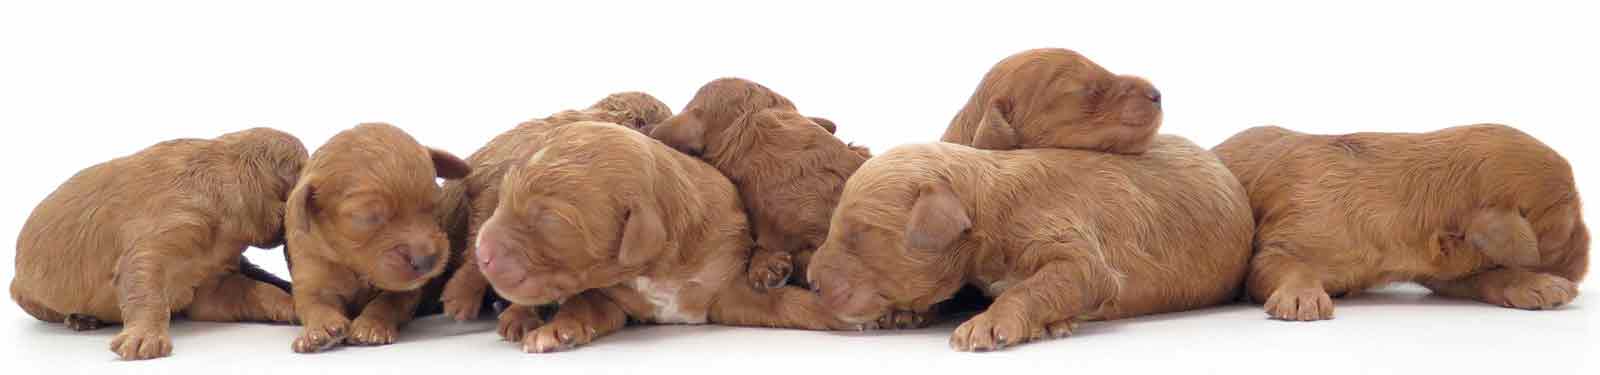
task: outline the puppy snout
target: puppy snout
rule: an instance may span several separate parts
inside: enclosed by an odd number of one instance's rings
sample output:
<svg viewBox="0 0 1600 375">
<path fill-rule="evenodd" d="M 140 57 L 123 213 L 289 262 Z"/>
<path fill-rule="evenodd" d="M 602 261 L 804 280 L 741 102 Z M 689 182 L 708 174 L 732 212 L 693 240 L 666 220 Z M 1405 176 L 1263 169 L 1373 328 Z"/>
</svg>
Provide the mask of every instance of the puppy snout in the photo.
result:
<svg viewBox="0 0 1600 375">
<path fill-rule="evenodd" d="M 1157 89 L 1151 88 L 1147 94 L 1146 94 L 1149 99 L 1154 103 L 1160 106 L 1161 102 L 1161 96 L 1162 98 L 1161 92 Z"/>
<path fill-rule="evenodd" d="M 413 271 L 419 274 L 424 274 L 432 270 L 437 264 L 440 256 L 435 255 L 427 255 L 425 256 L 414 256 L 410 257 L 410 263 Z"/>
</svg>

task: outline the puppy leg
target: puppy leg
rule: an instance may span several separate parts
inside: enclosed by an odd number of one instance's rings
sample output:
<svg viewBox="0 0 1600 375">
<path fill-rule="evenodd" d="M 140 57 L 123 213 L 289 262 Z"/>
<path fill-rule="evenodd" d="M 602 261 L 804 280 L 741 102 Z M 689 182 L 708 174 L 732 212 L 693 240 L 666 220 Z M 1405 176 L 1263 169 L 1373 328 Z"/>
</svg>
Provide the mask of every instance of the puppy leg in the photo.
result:
<svg viewBox="0 0 1600 375">
<path fill-rule="evenodd" d="M 440 299 L 444 306 L 444 314 L 457 321 L 468 321 L 478 317 L 482 309 L 483 300 L 488 288 L 488 282 L 476 263 L 475 257 L 470 250 L 465 256 L 467 258 L 458 268 L 446 284 Z"/>
<path fill-rule="evenodd" d="M 523 352 L 534 353 L 545 353 L 570 349 L 588 343 L 597 338 L 619 330 L 626 324 L 627 316 L 624 310 L 619 305 L 597 290 L 589 290 L 571 298 L 561 304 L 550 321 L 526 334 L 522 341 Z"/>
<path fill-rule="evenodd" d="M 114 279 L 124 327 L 111 341 L 110 349 L 125 360 L 139 360 L 163 357 L 171 354 L 172 346 L 168 332 L 171 309 L 167 300 L 166 291 L 169 286 L 163 266 L 183 261 L 162 256 L 162 251 L 154 249 L 135 249 L 132 253 L 124 256 L 119 262 Z"/>
<path fill-rule="evenodd" d="M 779 288 L 785 285 L 793 269 L 793 259 L 790 253 L 769 247 L 759 246 L 753 250 L 748 267 L 748 275 L 752 286 L 758 290 Z"/>
<path fill-rule="evenodd" d="M 343 308 L 349 296 L 339 295 L 328 281 L 332 277 L 328 271 L 328 265 L 315 259 L 306 258 L 294 261 L 296 265 L 291 271 L 295 284 L 293 296 L 295 310 L 304 327 L 300 336 L 293 341 L 292 348 L 297 353 L 312 353 L 330 348 L 343 341 L 350 325 L 350 321 Z"/>
<path fill-rule="evenodd" d="M 1556 308 L 1569 303 L 1577 297 L 1578 293 L 1576 284 L 1560 276 L 1517 269 L 1501 268 L 1484 272 L 1458 280 L 1440 281 L 1426 281 L 1422 283 L 1438 294 L 1451 297 L 1475 299 L 1487 303 L 1506 307 L 1535 310 Z"/>
<path fill-rule="evenodd" d="M 294 320 L 293 300 L 290 295 L 272 284 L 255 280 L 238 273 L 227 273 L 198 287 L 194 300 L 185 312 L 192 320 L 225 322 L 246 321 L 289 322 Z"/>
<path fill-rule="evenodd" d="M 1294 256 L 1276 247 L 1265 247 L 1252 259 L 1247 288 L 1254 301 L 1264 301 L 1265 312 L 1275 319 L 1294 321 L 1309 321 L 1330 319 L 1333 317 L 1334 305 L 1322 282 L 1310 267 Z"/>
<path fill-rule="evenodd" d="M 719 294 L 709 309 L 709 321 L 726 325 L 821 330 L 864 329 L 868 327 L 847 324 L 838 320 L 825 308 L 819 295 L 813 292 L 796 287 L 786 286 L 764 291 L 759 291 L 741 283 L 732 283 Z"/>
<path fill-rule="evenodd" d="M 1092 312 L 1118 293 L 1119 286 L 1104 262 L 1094 257 L 1084 256 L 1074 260 L 1058 260 L 1041 267 L 1030 277 L 1003 292 L 988 309 L 958 326 L 950 340 L 951 348 L 960 351 L 982 351 L 995 350 L 1045 337 L 1047 333 L 1058 338 L 1070 334 L 1073 318 Z"/>
<path fill-rule="evenodd" d="M 521 342 L 526 333 L 543 325 L 544 323 L 538 307 L 525 305 L 513 305 L 499 314 L 497 331 L 504 341 L 515 342 Z"/>
<path fill-rule="evenodd" d="M 417 306 L 422 297 L 420 289 L 402 292 L 384 291 L 366 305 L 362 312 L 350 326 L 350 333 L 344 342 L 357 345 L 385 345 L 393 343 L 398 337 L 400 327 L 412 319 Z"/>
</svg>

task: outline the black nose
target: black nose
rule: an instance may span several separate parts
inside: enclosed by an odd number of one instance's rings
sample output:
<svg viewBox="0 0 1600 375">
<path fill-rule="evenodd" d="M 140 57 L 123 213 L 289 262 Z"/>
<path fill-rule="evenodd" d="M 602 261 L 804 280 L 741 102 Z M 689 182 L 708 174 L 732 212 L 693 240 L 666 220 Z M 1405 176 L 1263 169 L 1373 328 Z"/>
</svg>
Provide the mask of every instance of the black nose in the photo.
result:
<svg viewBox="0 0 1600 375">
<path fill-rule="evenodd" d="M 435 255 L 428 255 L 430 256 L 412 257 L 410 259 L 410 263 L 414 271 L 419 274 L 429 272 L 437 264 L 439 256 Z"/>
<path fill-rule="evenodd" d="M 1157 104 L 1161 104 L 1161 92 L 1158 90 L 1153 88 L 1148 95 L 1149 99 L 1153 102 Z"/>
</svg>

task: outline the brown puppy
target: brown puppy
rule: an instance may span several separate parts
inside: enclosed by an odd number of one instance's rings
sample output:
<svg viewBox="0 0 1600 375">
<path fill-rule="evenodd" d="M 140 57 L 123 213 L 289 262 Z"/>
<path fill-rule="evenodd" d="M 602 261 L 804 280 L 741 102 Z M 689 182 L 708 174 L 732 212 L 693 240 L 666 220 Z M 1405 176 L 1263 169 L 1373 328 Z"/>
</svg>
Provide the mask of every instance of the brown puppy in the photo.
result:
<svg viewBox="0 0 1600 375">
<path fill-rule="evenodd" d="M 830 310 L 847 323 L 868 323 L 892 311 L 924 312 L 965 285 L 976 286 L 995 298 L 989 309 L 960 325 L 949 342 L 957 350 L 991 350 L 1040 338 L 1066 336 L 1076 321 L 1117 318 L 1190 309 L 1226 302 L 1235 296 L 1246 271 L 1252 227 L 1246 195 L 1222 164 L 1208 152 L 1177 136 L 1158 136 L 1144 155 L 1123 155 L 1077 150 L 1047 149 L 988 151 L 947 143 L 902 146 L 869 160 L 847 183 L 826 242 L 813 258 L 809 275 Z"/>
<path fill-rule="evenodd" d="M 1319 320 L 1333 317 L 1331 296 L 1347 295 L 1395 281 L 1418 281 L 1442 295 L 1470 298 L 1498 305 L 1528 309 L 1552 308 L 1571 301 L 1588 265 L 1588 237 L 1570 167 L 1562 157 L 1530 136 L 1507 126 L 1486 124 L 1451 128 L 1429 133 L 1360 133 L 1345 135 L 1308 135 L 1277 127 L 1259 127 L 1240 132 L 1214 149 L 1247 189 L 1259 227 L 1247 290 L 1274 318 L 1289 320 Z"/>
<path fill-rule="evenodd" d="M 505 332 L 527 352 L 546 352 L 572 348 L 622 328 L 627 321 L 692 324 L 707 323 L 815 329 L 844 328 L 821 309 L 817 295 L 792 286 L 758 292 L 742 276 L 752 245 L 743 208 L 732 184 L 711 166 L 673 150 L 641 134 L 613 124 L 582 122 L 551 130 L 545 147 L 505 172 L 497 208 L 479 232 L 476 254 L 481 269 L 498 293 L 516 304 L 503 314 L 533 315 L 532 306 L 561 301 L 550 322 L 524 332 Z"/>
<path fill-rule="evenodd" d="M 1006 58 L 997 64 L 986 74 L 967 104 L 952 120 L 941 141 L 995 150 L 1030 148 L 1060 148 L 1093 150 L 1126 154 L 1138 154 L 1148 149 L 1161 124 L 1160 92 L 1147 81 L 1138 77 L 1113 74 L 1077 53 L 1066 49 L 1051 48 L 1024 51 Z"/>
<path fill-rule="evenodd" d="M 316 151 L 289 198 L 286 221 L 290 270 L 295 286 L 292 296 L 305 330 L 291 345 L 296 352 L 306 353 L 324 350 L 342 341 L 360 345 L 380 345 L 394 342 L 400 326 L 410 321 L 422 296 L 421 287 L 444 269 L 449 244 L 435 217 L 435 203 L 440 190 L 434 178 L 460 179 L 470 171 L 465 162 L 448 153 L 422 146 L 400 129 L 384 123 L 363 124 L 335 135 Z"/>
<path fill-rule="evenodd" d="M 638 92 L 623 92 L 610 95 L 585 109 L 562 111 L 544 119 L 525 122 L 497 136 L 467 159 L 472 171 L 465 179 L 445 182 L 439 212 L 451 239 L 451 274 L 441 297 L 444 313 L 459 321 L 471 320 L 480 314 L 489 284 L 477 266 L 473 251 L 478 228 L 489 218 L 498 202 L 500 182 L 506 169 L 517 163 L 526 161 L 527 157 L 546 143 L 548 133 L 556 128 L 580 121 L 599 121 L 619 124 L 642 131 L 672 116 L 670 108 L 652 96 Z M 513 314 L 502 315 L 501 330 L 521 332 L 524 325 L 531 327 L 541 324 L 537 316 L 524 316 Z"/>
<path fill-rule="evenodd" d="M 792 270 L 803 275 L 810 256 L 826 237 L 828 223 L 844 182 L 868 157 L 833 136 L 835 125 L 829 120 L 801 116 L 786 98 L 757 83 L 737 78 L 721 78 L 703 86 L 682 113 L 667 120 L 655 128 L 651 135 L 669 146 L 695 154 L 715 167 L 733 182 L 740 194 L 755 234 L 757 249 L 751 260 L 748 275 L 756 288 L 776 288 L 785 284 Z"/>
<path fill-rule="evenodd" d="M 250 279 L 240 272 L 253 269 L 240 254 L 248 246 L 272 248 L 282 241 L 284 202 L 308 156 L 305 147 L 292 135 L 271 129 L 259 128 L 226 134 L 213 140 L 185 139 L 162 142 L 134 154 L 93 166 L 74 175 L 35 208 L 19 235 L 11 295 L 22 309 L 44 322 L 64 322 L 75 331 L 99 328 L 102 322 L 123 322 L 123 330 L 111 341 L 111 349 L 124 359 L 149 359 L 168 355 L 172 349 L 167 327 L 174 312 L 198 321 L 289 321 L 294 317 L 289 294 L 273 286 Z"/>
</svg>

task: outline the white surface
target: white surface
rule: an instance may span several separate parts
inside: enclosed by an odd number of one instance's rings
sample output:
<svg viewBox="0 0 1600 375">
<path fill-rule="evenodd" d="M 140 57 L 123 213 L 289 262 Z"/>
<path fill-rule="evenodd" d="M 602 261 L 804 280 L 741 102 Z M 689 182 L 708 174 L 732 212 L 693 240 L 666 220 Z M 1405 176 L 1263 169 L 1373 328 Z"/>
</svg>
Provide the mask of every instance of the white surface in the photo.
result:
<svg viewBox="0 0 1600 375">
<path fill-rule="evenodd" d="M 1164 92 L 1167 132 L 1210 146 L 1251 125 L 1277 124 L 1309 132 L 1422 131 L 1477 122 L 1505 122 L 1540 138 L 1572 161 L 1581 188 L 1593 201 L 1600 155 L 1592 148 L 1599 58 L 1594 5 L 1343 2 L 1333 5 L 1096 2 L 922 4 L 805 3 L 683 5 L 670 2 L 624 5 L 586 2 L 408 5 L 391 2 L 274 2 L 262 4 L 50 1 L 0 4 L 0 150 L 11 174 L 0 203 L 0 241 L 9 245 L 33 206 L 71 174 L 87 166 L 175 137 L 207 137 L 255 125 L 290 130 L 313 148 L 338 131 L 363 121 L 391 121 L 425 142 L 466 156 L 492 136 L 520 121 L 591 103 L 611 91 L 643 90 L 680 109 L 701 83 L 720 76 L 742 76 L 766 84 L 796 101 L 803 112 L 837 121 L 842 138 L 883 151 L 896 144 L 935 141 L 985 71 L 1000 58 L 1026 48 L 1054 46 L 1076 49 L 1115 72 L 1146 76 Z M 416 324 L 396 345 L 303 356 L 288 352 L 297 326 L 176 323 L 174 357 L 145 363 L 117 363 L 105 346 L 115 328 L 82 334 L 34 321 L 6 302 L 0 311 L 6 373 L 36 373 L 43 369 L 223 372 L 429 372 L 507 368 L 529 373 L 565 369 L 587 372 L 805 373 L 916 368 L 944 372 L 1015 371 L 1084 372 L 1349 373 L 1434 372 L 1597 373 L 1596 311 L 1587 295 L 1562 311 L 1529 312 L 1407 295 L 1341 300 L 1335 321 L 1303 324 L 1268 321 L 1255 307 L 1237 306 L 1086 326 L 1081 336 L 982 356 L 950 352 L 944 342 L 953 324 L 909 333 L 842 334 L 715 327 L 634 328 L 572 353 L 529 356 L 495 340 L 492 321 L 457 325 L 430 319 Z M 0 279 L 10 281 L 12 257 L 0 255 Z M 281 253 L 251 251 L 253 260 L 278 259 Z"/>
</svg>

